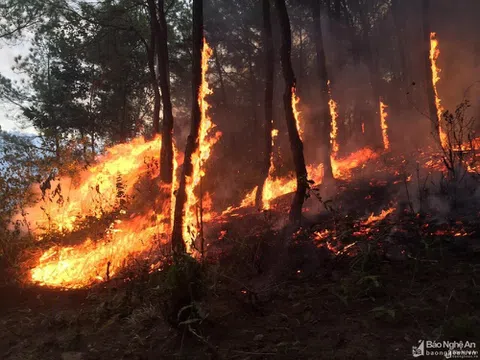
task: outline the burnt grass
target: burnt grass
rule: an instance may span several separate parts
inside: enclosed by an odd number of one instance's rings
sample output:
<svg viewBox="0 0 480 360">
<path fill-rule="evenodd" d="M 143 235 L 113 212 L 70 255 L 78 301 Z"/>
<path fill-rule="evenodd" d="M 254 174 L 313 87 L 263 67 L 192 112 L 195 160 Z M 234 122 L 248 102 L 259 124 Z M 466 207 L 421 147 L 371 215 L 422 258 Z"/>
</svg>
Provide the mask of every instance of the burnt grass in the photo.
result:
<svg viewBox="0 0 480 360">
<path fill-rule="evenodd" d="M 7 360 L 61 359 L 66 360 L 113 359 L 412 359 L 412 347 L 420 340 L 480 340 L 480 294 L 478 222 L 476 215 L 466 219 L 453 218 L 441 221 L 427 214 L 412 214 L 406 205 L 397 204 L 397 210 L 383 220 L 373 224 L 367 233 L 358 235 L 358 219 L 387 207 L 390 201 L 403 185 L 390 178 L 382 182 L 360 181 L 336 186 L 341 190 L 332 203 L 336 206 L 313 217 L 307 210 L 302 230 L 296 231 L 280 224 L 285 212 L 280 201 L 276 211 L 259 213 L 252 209 L 240 211 L 226 221 L 215 223 L 205 235 L 210 241 L 202 268 L 203 296 L 189 307 L 196 309 L 185 324 L 173 328 L 165 319 L 165 305 L 168 301 L 171 267 L 149 275 L 142 265 L 126 270 L 124 279 L 114 279 L 86 290 L 62 291 L 7 282 L 10 269 L 3 269 L 0 303 L 0 358 Z M 332 231 L 328 241 L 341 250 L 335 255 L 313 235 L 325 229 Z M 313 207 L 326 206 L 313 196 L 308 203 Z M 347 250 L 341 251 L 347 244 L 354 244 Z"/>
</svg>

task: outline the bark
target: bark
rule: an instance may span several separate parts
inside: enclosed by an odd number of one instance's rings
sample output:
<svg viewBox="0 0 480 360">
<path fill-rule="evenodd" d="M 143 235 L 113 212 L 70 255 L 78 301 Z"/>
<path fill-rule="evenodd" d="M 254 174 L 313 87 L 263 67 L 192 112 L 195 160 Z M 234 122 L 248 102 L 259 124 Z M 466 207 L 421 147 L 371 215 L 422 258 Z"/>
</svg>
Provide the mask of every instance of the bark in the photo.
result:
<svg viewBox="0 0 480 360">
<path fill-rule="evenodd" d="M 426 75 L 426 91 L 430 120 L 431 120 L 432 130 L 433 135 L 441 145 L 439 130 L 439 120 L 437 113 L 437 109 L 435 99 L 435 92 L 432 79 L 433 75 L 431 66 L 430 53 L 430 35 L 431 31 L 430 26 L 429 16 L 430 0 L 423 0 L 422 5 L 423 34 L 424 46 L 424 60 Z"/>
<path fill-rule="evenodd" d="M 368 69 L 370 86 L 371 86 L 373 96 L 369 108 L 370 116 L 368 117 L 368 121 L 365 125 L 365 132 L 372 145 L 379 148 L 383 147 L 383 142 L 381 128 L 381 120 L 378 108 L 380 93 L 380 89 L 378 68 L 378 64 L 374 56 L 369 34 L 370 23 L 368 19 L 368 15 L 365 10 L 365 9 L 360 8 L 360 20 L 362 25 L 363 33 L 364 59 Z"/>
<path fill-rule="evenodd" d="M 169 59 L 167 41 L 167 29 L 164 8 L 164 0 L 158 0 L 158 8 L 153 0 L 148 0 L 148 5 L 151 19 L 155 34 L 156 51 L 158 66 L 158 80 L 161 92 L 163 107 L 162 136 L 162 142 L 160 158 L 160 177 L 161 181 L 167 184 L 171 184 L 173 177 L 173 113 L 170 92 L 169 67 Z"/>
<path fill-rule="evenodd" d="M 401 78 L 402 86 L 406 87 L 407 81 L 407 62 L 405 48 L 405 38 L 404 34 L 405 28 L 405 24 L 401 10 L 399 0 L 392 0 L 392 16 L 396 33 L 398 48 L 398 53 L 400 60 L 401 74 Z"/>
<path fill-rule="evenodd" d="M 183 169 L 176 200 L 174 218 L 174 224 L 172 234 L 172 247 L 175 254 L 184 253 L 186 248 L 182 233 L 185 213 L 186 193 L 186 185 L 187 177 L 191 177 L 193 172 L 192 156 L 198 148 L 199 144 L 199 134 L 201 122 L 201 110 L 198 100 L 201 88 L 201 64 L 203 41 L 203 0 L 193 0 L 193 53 L 192 76 L 192 103 L 191 126 L 190 134 L 187 139 Z"/>
<path fill-rule="evenodd" d="M 155 63 L 156 39 L 157 35 L 155 23 L 157 20 L 155 5 L 152 1 L 149 1 L 150 25 L 150 44 L 145 43 L 147 53 L 148 65 L 151 80 L 152 88 L 154 92 L 154 99 L 153 122 L 153 128 L 154 134 L 160 134 L 160 115 L 161 97 L 158 85 L 157 76 L 155 69 Z"/>
<path fill-rule="evenodd" d="M 270 0 L 262 0 L 263 22 L 263 32 L 265 51 L 265 64 L 264 62 L 265 71 L 264 111 L 265 121 L 265 129 L 264 133 L 265 139 L 264 158 L 261 170 L 261 178 L 258 187 L 256 197 L 256 206 L 260 208 L 262 205 L 263 188 L 268 177 L 269 171 L 271 165 L 272 147 L 273 113 L 273 98 L 274 76 L 274 54 L 270 6 Z"/>
<path fill-rule="evenodd" d="M 222 105 L 226 107 L 228 103 L 227 101 L 227 97 L 225 85 L 224 81 L 222 68 L 218 54 L 217 45 L 215 45 L 213 49 L 213 53 L 215 64 L 219 78 L 222 96 Z"/>
<path fill-rule="evenodd" d="M 167 29 L 164 8 L 164 0 L 158 0 L 159 10 L 160 37 L 157 37 L 159 78 L 163 105 L 162 143 L 160 161 L 160 177 L 163 182 L 167 184 L 171 184 L 173 180 L 173 112 L 171 100 L 170 89 L 169 59 L 167 41 Z"/>
<path fill-rule="evenodd" d="M 320 3 L 316 0 L 312 0 L 311 4 L 311 8 L 314 26 L 317 67 L 318 79 L 320 83 L 321 93 L 320 101 L 322 109 L 321 116 L 321 139 L 326 145 L 326 149 L 323 160 L 324 168 L 324 175 L 326 179 L 333 179 L 332 167 L 330 154 L 331 150 L 330 138 L 331 126 L 331 118 L 329 110 L 328 77 L 322 31 L 320 15 Z"/>
<path fill-rule="evenodd" d="M 307 187 L 307 174 L 303 150 L 303 144 L 298 132 L 292 106 L 292 97 L 296 84 L 295 76 L 293 70 L 291 60 L 291 34 L 290 21 L 284 0 L 275 0 L 281 29 L 282 37 L 281 59 L 283 74 L 285 82 L 284 103 L 285 115 L 295 170 L 297 181 L 297 189 L 290 210 L 290 220 L 295 223 L 299 223 L 301 219 L 302 206 L 305 198 Z"/>
</svg>

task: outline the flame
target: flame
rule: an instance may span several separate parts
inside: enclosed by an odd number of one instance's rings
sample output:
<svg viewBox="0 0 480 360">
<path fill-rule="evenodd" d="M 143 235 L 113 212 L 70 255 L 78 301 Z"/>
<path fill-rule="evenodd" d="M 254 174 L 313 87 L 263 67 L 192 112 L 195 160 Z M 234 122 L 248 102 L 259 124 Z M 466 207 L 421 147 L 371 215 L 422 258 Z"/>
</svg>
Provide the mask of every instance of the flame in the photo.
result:
<svg viewBox="0 0 480 360">
<path fill-rule="evenodd" d="M 379 156 L 374 151 L 369 148 L 363 148 L 343 158 L 335 159 L 332 163 L 332 168 L 335 179 L 347 179 L 351 178 L 351 170 L 356 168 L 370 160 L 377 158 Z"/>
<path fill-rule="evenodd" d="M 292 99 L 291 97 L 292 108 L 296 124 L 297 130 L 301 141 L 302 139 L 303 141 L 303 127 L 301 123 L 300 114 L 301 114 L 297 107 L 301 99 L 297 96 L 296 91 L 296 87 L 292 85 Z"/>
<path fill-rule="evenodd" d="M 264 210 L 271 208 L 271 203 L 279 197 L 296 191 L 296 179 L 293 172 L 287 176 L 279 177 L 269 176 L 265 183 L 262 198 Z M 351 171 L 368 161 L 376 158 L 379 156 L 369 148 L 365 148 L 357 151 L 344 158 L 340 158 L 335 161 L 334 176 L 340 179 L 349 179 L 351 176 Z M 227 215 L 240 208 L 254 206 L 257 187 L 254 187 L 244 198 L 238 207 L 229 206 L 221 215 Z M 307 165 L 307 172 L 315 185 L 321 184 L 324 176 L 324 168 L 322 163 L 315 165 Z"/>
<path fill-rule="evenodd" d="M 171 199 L 162 203 L 157 199 L 150 210 L 127 214 L 126 210 L 122 209 L 119 216 L 110 225 L 101 239 L 96 241 L 88 238 L 81 244 L 64 247 L 55 246 L 43 252 L 30 274 L 30 280 L 41 285 L 66 288 L 79 288 L 88 286 L 97 281 L 103 281 L 118 273 L 128 259 L 142 255 L 144 259 L 149 259 L 151 250 L 168 241 L 173 219 L 168 216 L 175 205 L 175 197 L 173 193 L 179 182 L 175 175 L 171 189 Z M 68 196 L 63 202 L 47 201 L 49 219 L 60 230 L 75 230 L 78 222 L 94 215 L 99 218 L 115 209 L 119 188 L 119 177 L 121 178 L 122 190 L 125 195 L 133 195 L 139 178 L 146 177 L 153 179 L 159 176 L 158 165 L 161 141 L 159 136 L 152 141 L 148 142 L 141 138 L 108 149 L 106 155 L 100 159 L 97 165 L 89 169 L 81 176 L 79 188 L 72 187 L 72 179 L 59 179 L 62 189 L 67 188 L 64 184 L 70 185 Z M 192 155 L 193 175 L 187 182 L 187 200 L 184 235 L 196 236 L 198 232 L 198 211 L 199 203 L 205 211 L 203 218 L 207 222 L 211 217 L 211 197 L 206 193 L 199 201 L 194 192 L 205 174 L 202 168 L 203 163 L 209 158 L 212 146 L 217 142 L 221 134 L 213 131 L 215 126 L 206 113 L 209 107 L 204 97 L 212 93 L 206 81 L 207 62 L 212 52 L 204 40 L 204 47 L 202 53 L 202 86 L 198 100 L 201 111 L 201 120 L 198 150 Z M 41 203 L 29 210 L 29 216 L 34 220 L 47 205 Z M 174 146 L 174 175 L 178 166 L 178 158 L 182 157 Z M 101 198 L 101 207 L 97 206 L 96 198 Z M 161 262 L 157 262 L 153 266 L 152 271 Z M 144 158 L 152 158 L 147 162 Z"/>
<path fill-rule="evenodd" d="M 361 126 L 362 130 L 362 134 L 366 133 L 365 132 L 365 124 L 362 122 Z"/>
<path fill-rule="evenodd" d="M 30 272 L 30 280 L 39 284 L 52 287 L 73 288 L 79 288 L 87 286 L 97 281 L 103 281 L 117 274 L 128 259 L 143 254 L 144 258 L 148 258 L 149 251 L 161 244 L 167 242 L 169 238 L 170 225 L 168 219 L 174 199 L 161 203 L 158 198 L 152 209 L 142 213 L 129 213 L 122 209 L 119 216 L 114 220 L 106 230 L 102 238 L 96 241 L 89 238 L 77 245 L 61 247 L 54 246 L 45 251 L 39 258 L 36 265 Z M 148 164 L 142 160 L 141 156 L 150 155 L 158 163 L 160 153 L 158 147 L 161 139 L 158 138 L 150 142 L 146 142 L 142 139 L 135 139 L 129 143 L 118 145 L 108 150 L 106 156 L 100 159 L 97 165 L 86 171 L 82 178 L 86 179 L 86 183 L 79 187 L 70 190 L 70 194 L 75 194 L 77 201 L 85 206 L 85 212 L 92 213 L 95 209 L 95 203 L 90 201 L 90 194 L 80 192 L 87 184 L 93 185 L 93 179 L 102 179 L 103 189 L 115 189 L 116 183 L 116 176 L 106 176 L 115 173 L 114 169 L 131 169 L 125 189 L 134 188 L 138 181 L 137 177 L 146 171 L 142 168 Z M 179 156 L 174 145 L 174 170 L 176 170 Z M 154 174 L 158 177 L 158 165 Z M 122 164 L 118 168 L 114 164 Z M 72 226 L 76 225 L 75 221 Z"/>
<path fill-rule="evenodd" d="M 201 86 L 198 98 L 197 100 L 201 110 L 201 119 L 199 137 L 199 143 L 196 151 L 192 156 L 193 171 L 191 176 L 187 178 L 186 190 L 187 198 L 185 209 L 185 215 L 182 233 L 187 246 L 187 251 L 191 253 L 191 242 L 195 240 L 199 234 L 200 228 L 200 215 L 203 210 L 198 197 L 195 192 L 205 174 L 202 168 L 204 164 L 210 156 L 212 147 L 219 139 L 221 135 L 220 131 L 214 132 L 215 126 L 207 112 L 210 107 L 205 98 L 214 92 L 209 88 L 206 76 L 208 68 L 208 61 L 213 53 L 204 38 L 203 42 L 202 57 L 201 61 L 202 65 Z"/>
<path fill-rule="evenodd" d="M 161 145 L 161 138 L 157 137 L 151 141 L 147 141 L 143 138 L 137 138 L 128 143 L 119 144 L 107 149 L 106 154 L 99 159 L 98 163 L 79 174 L 77 182 L 73 179 L 66 177 L 51 181 L 51 189 L 46 191 L 43 201 L 39 201 L 36 205 L 26 210 L 28 220 L 34 233 L 40 236 L 47 231 L 55 230 L 62 231 L 74 231 L 80 222 L 90 217 L 94 217 L 98 219 L 118 206 L 119 196 L 127 197 L 132 195 L 139 177 L 148 176 L 152 179 L 159 175 L 158 160 L 158 152 Z M 38 194 L 38 201 L 41 193 L 40 185 L 37 185 L 35 190 Z M 80 182 L 80 186 L 74 185 Z"/>
<path fill-rule="evenodd" d="M 380 214 L 378 215 L 374 215 L 374 213 L 371 213 L 371 214 L 366 221 L 365 221 L 361 224 L 365 226 L 372 224 L 372 223 L 380 221 L 386 218 L 389 214 L 393 213 L 396 209 L 392 207 L 393 208 L 385 209 L 387 210 L 382 210 Z"/>
<path fill-rule="evenodd" d="M 331 119 L 330 143 L 331 145 L 331 154 L 330 154 L 332 162 L 333 163 L 337 156 L 339 150 L 339 146 L 337 142 L 338 126 L 337 122 L 338 118 L 337 103 L 333 100 L 330 87 L 330 81 L 328 79 L 327 84 L 329 96 L 329 102 L 328 102 Z"/>
<path fill-rule="evenodd" d="M 151 216 L 137 216 L 124 222 L 119 220 L 110 227 L 104 239 L 96 242 L 89 238 L 80 245 L 68 247 L 52 247 L 43 253 L 37 264 L 31 271 L 31 280 L 41 285 L 74 289 L 88 286 L 97 281 L 104 281 L 116 274 L 129 258 L 133 258 L 141 254 L 145 254 L 157 245 L 160 238 L 165 232 L 165 226 L 162 222 L 163 217 L 159 216 L 155 224 L 150 226 L 146 225 L 151 223 Z M 153 210 L 150 215 L 154 215 Z"/>
<path fill-rule="evenodd" d="M 387 105 L 385 104 L 380 100 L 380 107 L 381 125 L 382 133 L 384 148 L 386 150 L 388 150 L 390 146 L 388 135 L 388 131 L 387 120 L 388 114 L 386 111 Z"/>
<path fill-rule="evenodd" d="M 446 147 L 448 142 L 447 135 L 444 131 L 441 125 L 444 111 L 439 94 L 438 96 L 437 84 L 440 79 L 439 74 L 441 71 L 437 65 L 437 60 L 439 56 L 440 52 L 438 46 L 439 44 L 435 32 L 431 32 L 430 37 L 430 58 L 432 73 L 432 80 L 435 97 L 435 100 L 437 111 L 438 122 L 440 138 L 442 147 Z"/>
</svg>

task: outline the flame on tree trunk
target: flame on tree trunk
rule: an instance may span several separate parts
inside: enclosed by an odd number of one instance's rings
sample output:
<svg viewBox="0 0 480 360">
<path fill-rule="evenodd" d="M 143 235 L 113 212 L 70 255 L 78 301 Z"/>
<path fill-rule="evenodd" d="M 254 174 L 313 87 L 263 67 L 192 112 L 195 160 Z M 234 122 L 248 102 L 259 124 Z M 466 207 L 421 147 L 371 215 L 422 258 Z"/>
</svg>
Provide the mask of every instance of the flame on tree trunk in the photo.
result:
<svg viewBox="0 0 480 360">
<path fill-rule="evenodd" d="M 291 33 L 289 17 L 284 0 L 276 0 L 276 6 L 278 13 L 282 36 L 281 60 L 283 73 L 285 82 L 284 105 L 286 121 L 289 135 L 289 139 L 296 173 L 297 187 L 290 211 L 290 221 L 298 223 L 301 218 L 302 206 L 305 198 L 307 187 L 307 173 L 303 151 L 303 144 L 301 139 L 299 133 L 293 107 L 296 86 L 296 82 L 291 61 Z"/>
<path fill-rule="evenodd" d="M 321 119 L 321 137 L 323 142 L 326 146 L 326 150 L 324 153 L 323 161 L 324 167 L 324 177 L 327 179 L 333 179 L 333 175 L 332 164 L 330 155 L 331 151 L 330 141 L 330 135 L 332 132 L 329 105 L 329 94 L 328 79 L 324 46 L 320 15 L 320 3 L 316 0 L 312 0 L 311 4 L 311 8 L 315 32 L 315 41 L 318 78 L 321 86 L 321 97 L 320 99 L 322 108 Z"/>
<path fill-rule="evenodd" d="M 388 129 L 387 120 L 388 114 L 386 110 L 388 106 L 383 102 L 381 98 L 380 97 L 379 104 L 379 108 L 381 119 L 381 125 L 384 148 L 386 150 L 390 149 L 390 144 L 388 136 Z"/>
<path fill-rule="evenodd" d="M 441 100 L 438 94 L 437 83 L 440 79 L 439 75 L 440 71 L 437 65 L 437 60 L 440 53 L 438 46 L 438 41 L 436 37 L 436 33 L 432 32 L 430 35 L 430 56 L 432 75 L 432 79 L 433 89 L 435 97 L 435 103 L 437 111 L 438 126 L 438 130 L 441 144 L 443 148 L 447 148 L 448 144 L 447 134 L 443 130 L 442 123 L 442 119 L 444 111 L 445 111 L 441 103 Z"/>
<path fill-rule="evenodd" d="M 264 159 L 261 171 L 261 177 L 256 194 L 256 206 L 261 209 L 264 205 L 262 201 L 264 186 L 269 174 L 272 164 L 272 160 L 273 138 L 272 134 L 273 128 L 273 97 L 274 75 L 274 53 L 272 35 L 272 31 L 270 7 L 270 0 L 262 0 L 263 22 L 263 30 L 265 49 L 265 94 L 264 92 L 265 129 L 264 133 L 265 137 L 265 148 Z"/>
<path fill-rule="evenodd" d="M 422 5 L 423 26 L 424 58 L 426 73 L 426 85 L 427 99 L 430 119 L 431 121 L 433 135 L 439 144 L 443 144 L 440 135 L 440 126 L 441 114 L 439 118 L 436 100 L 435 87 L 436 81 L 433 73 L 434 69 L 433 65 L 431 36 L 429 16 L 430 0 L 423 0 Z"/>
<path fill-rule="evenodd" d="M 339 146 L 337 138 L 338 134 L 338 116 L 337 103 L 333 99 L 331 92 L 330 86 L 330 82 L 328 79 L 327 84 L 327 89 L 329 98 L 328 103 L 329 113 L 331 120 L 331 124 L 329 128 L 330 129 L 329 136 L 330 150 L 329 159 L 332 167 L 333 175 L 334 177 L 337 172 L 337 166 L 336 161 L 339 149 Z"/>
<path fill-rule="evenodd" d="M 179 254 L 186 252 L 186 246 L 183 235 L 185 212 L 187 197 L 187 180 L 193 176 L 193 168 L 192 157 L 199 147 L 199 140 L 202 110 L 200 102 L 196 100 L 201 96 L 202 78 L 202 59 L 203 37 L 203 0 L 193 0 L 193 53 L 192 76 L 192 89 L 193 93 L 192 102 L 191 127 L 190 134 L 187 139 L 183 168 L 176 200 L 175 206 L 172 237 L 172 248 L 174 253 Z"/>
</svg>

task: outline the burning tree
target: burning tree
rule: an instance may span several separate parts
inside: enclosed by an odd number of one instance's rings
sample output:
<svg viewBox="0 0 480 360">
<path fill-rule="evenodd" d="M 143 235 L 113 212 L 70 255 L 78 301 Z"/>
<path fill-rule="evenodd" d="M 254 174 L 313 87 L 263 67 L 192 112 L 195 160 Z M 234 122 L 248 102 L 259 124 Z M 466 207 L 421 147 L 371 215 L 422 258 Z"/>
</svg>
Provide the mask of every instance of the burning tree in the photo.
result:
<svg viewBox="0 0 480 360">
<path fill-rule="evenodd" d="M 264 186 L 272 166 L 273 148 L 273 98 L 274 76 L 274 54 L 272 34 L 271 16 L 270 7 L 270 0 L 262 0 L 263 28 L 263 32 L 265 47 L 265 60 L 264 64 L 265 72 L 264 114 L 265 118 L 265 128 L 264 133 L 265 139 L 264 158 L 261 170 L 261 176 L 256 195 L 256 206 L 260 208 L 264 206 L 262 199 L 264 190 Z"/>
<path fill-rule="evenodd" d="M 334 148 L 338 145 L 329 143 L 337 140 L 334 137 L 331 141 L 330 136 L 336 129 L 332 128 L 331 124 L 336 126 L 336 123 L 334 124 L 336 114 L 334 112 L 331 119 L 329 111 L 330 107 L 329 102 L 334 101 L 330 99 L 329 83 L 327 71 L 325 53 L 320 15 L 320 4 L 318 1 L 312 0 L 311 5 L 311 9 L 315 31 L 315 42 L 317 65 L 317 70 L 321 91 L 321 98 L 322 112 L 321 116 L 322 132 L 322 138 L 326 147 L 327 151 L 324 152 L 324 173 L 326 179 L 333 179 L 333 174 L 331 156 L 332 148 Z"/>
<path fill-rule="evenodd" d="M 291 61 L 291 36 L 290 21 L 284 0 L 276 0 L 276 4 L 281 30 L 282 39 L 281 58 L 282 67 L 285 84 L 285 90 L 283 98 L 284 108 L 289 137 L 290 145 L 294 163 L 297 182 L 297 187 L 290 211 L 290 220 L 294 222 L 299 222 L 301 218 L 302 208 L 308 186 L 307 179 L 307 173 L 303 151 L 303 143 L 300 137 L 297 117 L 295 115 L 294 110 L 296 86 L 296 80 Z"/>
</svg>

